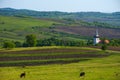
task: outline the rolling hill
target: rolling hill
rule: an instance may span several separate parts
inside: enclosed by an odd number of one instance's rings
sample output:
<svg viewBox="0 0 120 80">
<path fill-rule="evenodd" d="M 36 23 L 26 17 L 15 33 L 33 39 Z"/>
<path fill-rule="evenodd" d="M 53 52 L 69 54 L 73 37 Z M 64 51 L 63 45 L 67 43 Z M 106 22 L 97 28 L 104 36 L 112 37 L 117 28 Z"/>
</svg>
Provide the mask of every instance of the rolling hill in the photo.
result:
<svg viewBox="0 0 120 80">
<path fill-rule="evenodd" d="M 25 38 L 26 35 L 31 34 L 35 34 L 37 35 L 37 39 L 42 39 L 54 37 L 58 39 L 81 40 L 87 40 L 91 38 L 92 39 L 95 33 L 96 28 L 100 29 L 99 30 L 99 33 L 100 37 L 105 38 L 120 38 L 120 27 L 118 26 L 114 26 L 117 24 L 112 25 L 107 23 L 97 22 L 93 22 L 81 20 L 82 19 L 83 19 L 82 17 L 77 17 L 81 19 L 76 19 L 78 18 L 70 16 L 68 15 L 73 14 L 77 16 L 79 14 L 83 14 L 81 13 L 73 13 L 55 12 L 41 12 L 26 10 L 17 10 L 9 8 L 2 8 L 4 9 L 0 9 L 0 41 L 1 43 L 6 40 L 19 41 L 23 42 Z M 89 16 L 88 19 L 91 19 L 89 15 L 93 16 L 92 15 L 94 14 L 97 19 L 97 16 L 100 16 L 98 17 L 99 19 L 101 15 L 97 15 L 101 13 L 92 13 L 88 12 L 87 16 Z M 116 19 L 120 17 L 119 16 L 117 13 L 118 16 L 115 15 L 114 18 L 116 17 Z M 114 19 L 110 18 L 109 21 L 114 20 Z M 108 16 L 107 13 L 106 16 Z M 106 21 L 108 21 L 107 19 Z M 52 14 L 49 14 L 50 13 Z M 47 14 L 49 15 L 46 15 Z"/>
<path fill-rule="evenodd" d="M 27 17 L 22 18 L 20 17 L 16 17 L 0 16 L 0 37 L 3 39 L 7 39 L 20 40 L 24 40 L 24 39 L 27 34 L 32 34 L 30 33 L 36 34 L 38 38 L 47 38 L 52 36 L 60 38 L 63 37 L 75 39 L 79 39 L 83 37 L 85 40 L 85 37 L 94 37 L 92 36 L 96 33 L 95 32 L 96 27 L 94 26 L 90 26 L 85 23 L 81 22 L 77 23 L 73 22 L 70 24 L 69 25 L 69 21 L 60 20 L 46 19 L 42 19 Z M 120 29 L 118 28 L 119 29 L 113 28 L 108 28 L 98 27 L 99 29 L 100 36 L 104 37 L 113 38 L 119 38 L 120 36 Z"/>
<path fill-rule="evenodd" d="M 78 12 L 70 13 L 66 12 L 52 11 L 50 12 L 49 10 L 48 12 L 42 11 L 37 11 L 22 9 L 5 8 L 4 8 L 0 8 L 0 15 L 7 16 L 29 16 L 37 18 L 47 18 L 62 19 L 68 19 L 77 20 L 81 20 L 89 22 L 93 22 L 95 21 L 99 22 L 106 23 L 116 26 L 120 26 L 120 12 L 109 13 L 93 12 Z"/>
</svg>

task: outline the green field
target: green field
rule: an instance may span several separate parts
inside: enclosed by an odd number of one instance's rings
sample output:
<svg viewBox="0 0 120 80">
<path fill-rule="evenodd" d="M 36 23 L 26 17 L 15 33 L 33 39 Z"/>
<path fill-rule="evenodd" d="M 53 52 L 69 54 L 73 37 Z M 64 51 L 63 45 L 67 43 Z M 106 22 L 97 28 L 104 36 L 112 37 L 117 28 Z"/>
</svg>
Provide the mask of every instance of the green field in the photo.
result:
<svg viewBox="0 0 120 80">
<path fill-rule="evenodd" d="M 51 47 L 25 48 L 20 48 L 9 50 L 5 50 L 1 49 L 0 52 L 0 59 L 2 59 L 0 62 L 0 66 L 7 66 L 5 67 L 0 67 L 0 80 L 120 80 L 120 52 L 118 51 L 109 51 L 111 50 L 106 51 L 102 51 L 98 49 L 91 48 L 77 47 L 57 47 L 53 46 L 55 47 Z M 15 59 L 15 57 L 21 59 L 21 57 L 37 57 L 35 56 L 40 57 L 42 57 L 42 58 L 35 59 L 33 58 L 30 60 L 25 59 L 21 60 L 13 60 L 11 59 Z M 26 74 L 26 77 L 22 79 L 19 77 L 20 73 L 24 72 L 25 70 Z M 83 70 L 86 74 L 84 78 L 79 77 L 80 72 L 82 72 Z M 23 68 L 22 65 L 25 65 L 27 66 Z M 44 59 L 43 57 L 44 57 L 49 57 Z M 79 57 L 74 56 L 72 55 L 76 55 Z M 7 57 L 11 57 L 10 59 Z M 16 64 L 16 66 L 14 65 L 12 64 Z M 97 53 L 97 57 L 96 55 Z M 20 63 L 21 65 L 19 65 Z M 82 56 L 83 55 L 85 56 Z M 61 56 L 63 57 L 60 57 Z M 68 57 L 69 56 L 71 57 Z M 117 74 L 119 75 L 116 75 Z"/>
<path fill-rule="evenodd" d="M 53 37 L 55 37 L 59 39 L 62 39 L 64 37 L 66 39 L 75 40 L 79 40 L 84 39 L 87 37 L 79 36 L 76 34 L 74 34 L 66 32 L 62 32 L 57 29 L 55 29 L 59 26 L 67 25 L 66 24 L 63 20 L 62 22 L 58 20 L 57 22 L 57 20 L 47 19 L 36 18 L 28 17 L 23 17 L 7 16 L 0 16 L 0 47 L 2 46 L 3 42 L 7 40 L 14 41 L 24 42 L 25 40 L 25 36 L 29 34 L 33 34 L 37 36 L 37 40 L 41 39 L 45 39 Z"/>
<path fill-rule="evenodd" d="M 55 19 L 47 18 L 49 19 L 39 18 L 34 18 L 27 16 L 29 17 L 11 16 L 1 16 L 0 14 L 0 42 L 7 40 L 17 41 L 21 41 L 23 42 L 24 40 L 26 35 L 31 34 L 35 34 L 37 37 L 37 39 L 43 39 L 45 38 L 56 37 L 60 39 L 62 38 L 72 40 L 89 39 L 94 35 L 95 29 L 95 25 L 94 27 L 90 27 L 92 26 L 86 22 L 78 20 L 74 21 L 70 21 L 68 18 L 68 20 L 60 19 Z M 114 29 L 114 26 L 113 29 L 109 28 L 102 28 L 100 25 L 101 32 L 102 34 L 100 35 L 108 38 L 119 38 L 119 29 Z M 103 33 L 105 32 L 107 31 L 107 33 Z M 109 34 L 110 33 L 112 34 Z M 108 35 L 110 36 L 107 36 Z"/>
<path fill-rule="evenodd" d="M 43 37 L 45 35 L 44 31 L 41 31 L 47 27 L 49 27 L 53 25 L 54 24 L 58 24 L 58 22 L 46 20 L 38 19 L 27 17 L 23 18 L 17 17 L 0 16 L 0 38 L 5 39 L 20 40 L 18 41 L 23 40 L 24 40 L 24 39 L 26 35 L 31 33 L 35 34 L 39 34 L 40 35 L 36 37 Z"/>
</svg>

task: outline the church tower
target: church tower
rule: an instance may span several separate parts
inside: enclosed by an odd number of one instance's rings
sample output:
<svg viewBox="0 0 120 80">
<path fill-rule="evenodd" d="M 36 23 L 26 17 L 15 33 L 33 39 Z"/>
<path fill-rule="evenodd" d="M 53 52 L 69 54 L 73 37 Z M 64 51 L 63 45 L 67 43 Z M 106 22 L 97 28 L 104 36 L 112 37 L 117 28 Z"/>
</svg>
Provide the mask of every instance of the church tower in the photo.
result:
<svg viewBox="0 0 120 80">
<path fill-rule="evenodd" d="M 98 30 L 96 28 L 96 34 L 94 36 L 94 40 L 93 38 L 94 45 L 98 44 L 100 41 L 99 35 L 98 34 Z"/>
</svg>

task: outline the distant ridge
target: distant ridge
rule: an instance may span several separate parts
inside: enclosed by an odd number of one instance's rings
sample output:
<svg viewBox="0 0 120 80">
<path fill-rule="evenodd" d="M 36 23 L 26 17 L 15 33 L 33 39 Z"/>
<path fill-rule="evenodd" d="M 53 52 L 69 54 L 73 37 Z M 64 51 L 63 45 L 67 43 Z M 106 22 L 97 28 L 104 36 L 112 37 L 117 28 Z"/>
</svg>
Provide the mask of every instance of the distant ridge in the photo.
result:
<svg viewBox="0 0 120 80">
<path fill-rule="evenodd" d="M 18 15 L 27 16 L 38 18 L 47 18 L 62 19 L 68 19 L 81 20 L 89 22 L 95 22 L 93 21 L 108 23 L 112 25 L 119 26 L 120 26 L 120 12 L 109 13 L 95 12 L 73 12 L 69 13 L 67 12 L 51 11 L 37 11 L 24 9 L 20 9 L 6 8 L 0 8 L 0 15 L 7 16 L 14 16 Z"/>
</svg>

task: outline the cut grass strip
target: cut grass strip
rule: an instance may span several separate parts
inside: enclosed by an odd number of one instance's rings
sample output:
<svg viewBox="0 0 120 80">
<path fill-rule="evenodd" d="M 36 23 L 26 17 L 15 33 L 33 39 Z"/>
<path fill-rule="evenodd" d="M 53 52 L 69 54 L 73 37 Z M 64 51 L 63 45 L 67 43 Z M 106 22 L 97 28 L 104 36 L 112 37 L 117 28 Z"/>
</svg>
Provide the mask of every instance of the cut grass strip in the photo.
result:
<svg viewBox="0 0 120 80">
<path fill-rule="evenodd" d="M 2 53 L 1 52 L 0 57 L 16 57 L 29 56 L 54 56 L 59 55 L 57 56 L 62 55 L 68 55 L 75 54 L 73 55 L 80 54 L 107 54 L 104 52 L 88 52 L 90 53 L 86 52 L 59 52 L 55 53 L 57 52 L 53 53 L 55 52 L 43 53 L 20 53 L 20 54 L 16 52 L 17 53 Z"/>
<path fill-rule="evenodd" d="M 32 47 L 20 48 L 6 49 L 0 49 L 0 52 L 5 52 L 14 51 L 18 51 L 31 50 L 36 50 L 41 49 L 39 50 L 44 49 L 75 49 L 88 50 L 100 51 L 102 50 L 94 48 L 84 47 L 76 47 L 62 46 L 45 46 L 41 47 Z"/>
</svg>

